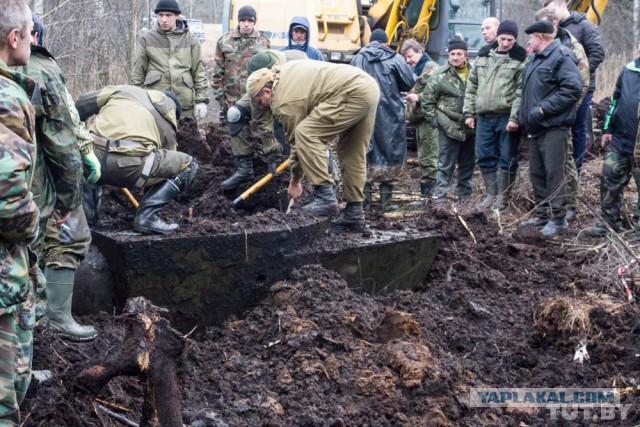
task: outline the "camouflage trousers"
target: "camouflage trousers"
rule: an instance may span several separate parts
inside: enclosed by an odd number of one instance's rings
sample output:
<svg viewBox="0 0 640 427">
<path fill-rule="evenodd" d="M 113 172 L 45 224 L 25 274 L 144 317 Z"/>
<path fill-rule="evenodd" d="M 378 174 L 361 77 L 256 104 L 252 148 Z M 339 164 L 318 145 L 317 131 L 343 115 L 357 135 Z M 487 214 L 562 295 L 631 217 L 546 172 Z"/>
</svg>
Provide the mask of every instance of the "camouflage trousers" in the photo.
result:
<svg viewBox="0 0 640 427">
<path fill-rule="evenodd" d="M 24 329 L 20 324 L 18 312 L 0 315 L 0 426 L 18 426 L 20 422 L 20 414 L 19 407 L 25 396 L 31 380 L 31 369 L 33 345 L 33 329 Z"/>
<path fill-rule="evenodd" d="M 439 145 L 438 140 L 439 129 L 433 127 L 425 120 L 424 120 L 417 124 L 416 125 L 416 135 L 418 160 L 421 171 L 421 182 L 428 182 L 436 180 Z"/>
<path fill-rule="evenodd" d="M 262 141 L 263 154 L 266 155 L 272 152 L 280 152 L 281 148 L 273 133 L 273 119 L 269 109 L 260 108 L 253 104 L 248 96 L 242 96 L 236 104 L 247 111 L 251 111 L 251 121 L 245 124 L 240 132 L 236 135 L 230 137 L 232 153 L 235 157 L 244 156 L 253 156 L 255 151 L 253 143 L 252 126 L 258 128 L 257 131 L 259 137 Z"/>
<path fill-rule="evenodd" d="M 568 145 L 565 170 L 567 205 L 568 208 L 576 208 L 578 203 L 579 187 L 579 175 L 573 155 L 573 143 L 571 137 L 568 140 Z"/>
<path fill-rule="evenodd" d="M 600 189 L 600 205 L 602 214 L 605 219 L 616 231 L 622 229 L 622 213 L 624 206 L 623 192 L 625 188 L 630 181 L 635 162 L 632 154 L 626 154 L 614 152 L 605 152 Z"/>
<path fill-rule="evenodd" d="M 47 223 L 44 256 L 45 266 L 51 266 L 57 269 L 61 268 L 78 269 L 80 265 L 88 253 L 91 242 L 91 234 L 82 205 L 70 213 L 69 219 L 58 227 L 54 226 L 54 219 L 57 218 L 57 214 Z"/>
</svg>

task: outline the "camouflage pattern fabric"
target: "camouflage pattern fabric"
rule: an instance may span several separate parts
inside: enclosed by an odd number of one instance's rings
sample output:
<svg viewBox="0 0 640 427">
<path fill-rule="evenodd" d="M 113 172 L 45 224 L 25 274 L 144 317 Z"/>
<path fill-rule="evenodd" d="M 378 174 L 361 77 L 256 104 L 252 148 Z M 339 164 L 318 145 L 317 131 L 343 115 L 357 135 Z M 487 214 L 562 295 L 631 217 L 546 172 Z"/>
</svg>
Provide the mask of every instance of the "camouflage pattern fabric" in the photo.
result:
<svg viewBox="0 0 640 427">
<path fill-rule="evenodd" d="M 270 48 L 270 40 L 255 29 L 250 35 L 243 36 L 237 28 L 220 37 L 216 45 L 215 62 L 212 79 L 213 96 L 222 108 L 225 104 L 229 107 L 239 100 L 246 92 L 246 81 L 248 77 L 246 66 L 252 56 L 256 53 Z"/>
<path fill-rule="evenodd" d="M 459 76 L 455 68 L 451 64 L 447 63 L 436 71 L 427 81 L 424 91 L 420 98 L 420 103 L 423 115 L 428 122 L 436 118 L 440 131 L 444 133 L 451 138 L 460 141 L 464 141 L 475 132 L 471 129 L 467 128 L 464 123 L 464 117 L 462 113 L 466 84 Z"/>
<path fill-rule="evenodd" d="M 32 79 L 8 69 L 4 62 L 0 61 L 0 159 L 0 255 L 2 279 L 0 288 L 0 425 L 19 425 L 20 419 L 19 407 L 27 391 L 31 377 L 32 329 L 35 323 L 35 298 L 34 285 L 38 271 L 37 258 L 27 247 L 37 233 L 39 212 L 29 190 L 31 183 L 35 153 L 35 112 L 29 98 L 38 97 L 40 93 Z"/>
<path fill-rule="evenodd" d="M 82 205 L 71 213 L 68 220 L 58 227 L 53 224 L 56 217 L 50 218 L 46 226 L 46 236 L 44 249 L 45 255 L 45 266 L 52 267 L 57 269 L 61 268 L 78 269 L 89 251 L 91 240 L 91 234 Z"/>
<path fill-rule="evenodd" d="M 439 145 L 438 140 L 439 130 L 436 128 L 432 128 L 430 124 L 424 121 L 416 125 L 416 131 L 417 149 L 418 161 L 421 171 L 421 182 L 428 182 L 436 179 Z"/>
<path fill-rule="evenodd" d="M 422 73 L 418 78 L 409 93 L 421 94 L 423 93 L 428 79 L 436 70 L 440 68 L 440 65 L 434 61 L 430 60 L 425 65 Z M 425 120 L 421 110 L 419 102 L 415 103 L 407 103 L 405 111 L 405 116 L 406 120 L 413 124 L 417 124 Z"/>
<path fill-rule="evenodd" d="M 187 22 L 183 20 L 178 20 L 176 29 L 172 31 L 163 30 L 158 24 L 156 28 L 146 32 L 140 37 L 138 51 L 131 80 L 131 84 L 142 88 L 163 91 L 173 91 L 177 96 L 183 109 L 184 116 L 192 116 L 195 103 L 208 103 L 206 72 L 202 60 L 201 45 L 197 38 L 190 32 Z"/>
<path fill-rule="evenodd" d="M 583 82 L 583 86 L 578 104 L 579 105 L 581 104 L 584 97 L 589 90 L 591 74 L 590 73 L 588 58 L 583 46 L 570 32 L 560 28 L 557 36 L 563 45 L 569 48 L 576 58 L 576 62 L 580 73 L 581 79 Z M 564 34 L 560 33 L 564 30 Z"/>
<path fill-rule="evenodd" d="M 36 108 L 36 129 L 38 152 L 34 174 L 32 192 L 43 219 L 49 217 L 55 208 L 65 211 L 72 211 L 80 205 L 82 198 L 83 167 L 76 137 L 75 123 L 70 112 L 73 104 L 68 104 L 68 95 L 62 72 L 55 60 L 44 48 L 32 45 L 29 65 L 16 69 L 35 81 L 41 90 L 42 106 Z"/>
<path fill-rule="evenodd" d="M 601 198 L 600 204 L 602 214 L 606 221 L 617 231 L 622 228 L 622 211 L 624 207 L 623 190 L 630 181 L 634 163 L 632 155 L 608 151 L 609 152 L 605 152 L 602 173 L 600 192 Z"/>
<path fill-rule="evenodd" d="M 463 111 L 465 117 L 474 117 L 478 114 L 490 114 L 509 115 L 509 120 L 518 123 L 517 116 L 521 98 L 522 80 L 523 71 L 527 61 L 515 59 L 506 54 L 499 54 L 494 50 L 490 50 L 486 56 L 479 56 L 470 70 L 465 93 Z M 519 46 L 515 45 L 514 49 Z"/>
<path fill-rule="evenodd" d="M 246 93 L 238 100 L 237 105 L 251 112 L 251 122 L 246 124 L 240 133 L 231 137 L 231 145 L 233 156 L 253 156 L 254 152 L 252 132 L 261 140 L 263 148 L 263 154 L 267 155 L 273 152 L 281 152 L 282 148 L 274 136 L 273 120 L 273 116 L 270 109 L 261 107 L 250 100 L 249 96 Z"/>
<path fill-rule="evenodd" d="M 578 204 L 579 186 L 579 176 L 573 155 L 573 145 L 572 140 L 570 137 L 567 141 L 568 145 L 565 169 L 566 189 L 567 197 L 567 208 L 576 208 Z"/>
</svg>

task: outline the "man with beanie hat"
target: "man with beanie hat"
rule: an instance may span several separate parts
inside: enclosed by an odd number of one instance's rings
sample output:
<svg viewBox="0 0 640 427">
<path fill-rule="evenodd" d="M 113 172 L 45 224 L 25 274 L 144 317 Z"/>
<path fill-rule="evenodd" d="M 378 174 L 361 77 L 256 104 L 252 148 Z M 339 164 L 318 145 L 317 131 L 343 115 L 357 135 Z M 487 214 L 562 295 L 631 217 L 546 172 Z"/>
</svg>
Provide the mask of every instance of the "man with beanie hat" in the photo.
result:
<svg viewBox="0 0 640 427">
<path fill-rule="evenodd" d="M 534 23 L 525 29 L 525 33 L 529 35 L 529 45 L 534 55 L 524 69 L 521 103 L 518 115 L 518 122 L 524 129 L 530 141 L 529 170 L 536 205 L 533 217 L 524 224 L 541 225 L 547 222 L 541 232 L 544 236 L 555 236 L 568 228 L 565 216 L 566 197 L 565 186 L 565 168 L 569 130 L 575 118 L 577 107 L 577 102 L 581 96 L 582 82 L 575 58 L 569 49 L 562 45 L 555 37 L 555 30 L 553 24 L 545 19 Z"/>
<path fill-rule="evenodd" d="M 40 222 L 38 235 L 31 247 L 41 260 L 45 259 L 45 275 L 38 278 L 37 289 L 37 318 L 44 316 L 41 324 L 51 332 L 64 338 L 76 341 L 84 341 L 94 339 L 97 333 L 93 327 L 80 325 L 72 318 L 71 307 L 75 272 L 88 252 L 91 240 L 91 236 L 82 206 L 83 163 L 87 170 L 87 180 L 93 184 L 101 178 L 101 164 L 93 152 L 93 138 L 80 120 L 72 98 L 65 85 L 63 73 L 53 56 L 41 44 L 43 27 L 36 15 L 32 14 L 34 29 L 31 34 L 31 56 L 28 64 L 17 70 L 30 77 L 38 84 L 43 102 L 41 107 L 36 110 L 37 161 L 31 190 L 40 212 Z M 48 247 L 56 246 L 60 257 L 51 264 Z"/>
<path fill-rule="evenodd" d="M 386 33 L 379 28 L 371 33 L 370 43 L 357 52 L 350 64 L 361 69 L 375 79 L 378 84 L 381 94 L 377 109 L 374 130 L 367 151 L 367 181 L 365 189 L 366 203 L 371 202 L 371 193 L 374 182 L 378 182 L 380 187 L 380 197 L 382 209 L 386 211 L 395 210 L 399 206 L 391 204 L 393 187 L 394 183 L 402 176 L 406 164 L 407 152 L 406 130 L 402 92 L 406 92 L 410 90 L 415 82 L 415 76 L 402 57 L 386 44 L 388 39 Z"/>
<path fill-rule="evenodd" d="M 190 32 L 187 21 L 179 18 L 181 11 L 176 0 L 159 0 L 154 11 L 157 15 L 157 25 L 140 36 L 138 51 L 131 80 L 131 84 L 139 87 L 161 91 L 172 91 L 178 96 L 183 112 L 183 116 L 194 117 L 198 120 L 203 120 L 206 116 L 209 99 L 207 92 L 207 81 L 202 59 L 200 42 L 194 34 Z"/>
<path fill-rule="evenodd" d="M 478 206 L 479 209 L 494 208 L 500 210 L 506 209 L 518 168 L 519 126 L 517 115 L 520 101 L 522 82 L 522 73 L 527 60 L 526 50 L 516 43 L 518 32 L 517 24 L 510 20 L 504 20 L 498 28 L 495 48 L 480 52 L 469 74 L 465 95 L 463 110 L 466 126 L 476 130 L 475 149 L 477 163 L 480 168 L 485 185 L 486 197 Z"/>
<path fill-rule="evenodd" d="M 365 227 L 363 207 L 364 195 L 363 190 L 366 177 L 366 152 L 374 125 L 380 91 L 374 79 L 361 70 L 348 65 L 304 60 L 289 62 L 272 70 L 261 69 L 253 73 L 247 81 L 247 91 L 253 102 L 265 108 L 269 108 L 284 126 L 287 141 L 291 146 L 291 178 L 288 195 L 295 200 L 300 199 L 302 192 L 301 180 L 305 175 L 314 188 L 313 200 L 302 208 L 316 216 L 331 216 L 339 210 L 333 179 L 328 168 L 327 144 L 339 135 L 337 150 L 343 185 L 343 196 L 347 204 L 340 217 L 332 222 L 332 228 L 338 231 L 363 231 Z"/>
<path fill-rule="evenodd" d="M 408 39 L 403 43 L 400 52 L 414 73 L 418 77 L 410 93 L 405 98 L 406 102 L 405 119 L 415 126 L 418 161 L 421 169 L 420 186 L 421 197 L 426 199 L 431 195 L 435 182 L 437 169 L 438 147 L 438 130 L 431 127 L 422 114 L 419 102 L 420 95 L 424 90 L 427 80 L 440 66 L 428 56 L 416 39 Z M 425 202 L 421 200 L 411 203 L 416 206 L 422 206 Z"/>
<path fill-rule="evenodd" d="M 222 119 L 228 119 L 227 110 L 239 101 L 246 92 L 246 81 L 248 76 L 247 65 L 252 56 L 269 48 L 270 43 L 267 37 L 255 29 L 257 17 L 255 9 L 250 6 L 244 6 L 238 10 L 238 26 L 219 38 L 216 45 L 215 62 L 212 78 L 213 95 L 220 106 Z M 231 149 L 235 158 L 236 170 L 233 175 L 222 183 L 223 191 L 232 190 L 244 183 L 252 181 L 254 176 L 253 169 L 253 140 L 250 126 L 241 126 L 235 134 L 231 135 Z M 263 139 L 263 155 L 271 157 L 276 164 L 280 158 L 279 153 L 281 149 L 276 140 L 272 137 Z"/>
<path fill-rule="evenodd" d="M 470 198 L 472 191 L 472 180 L 474 164 L 474 130 L 465 126 L 463 112 L 464 97 L 469 70 L 467 50 L 467 44 L 458 37 L 449 41 L 449 55 L 448 63 L 439 68 L 428 80 L 423 94 L 420 98 L 421 109 L 425 118 L 433 128 L 439 128 L 439 156 L 436 182 L 433 192 L 433 197 L 436 202 L 444 202 L 451 187 L 456 163 L 458 167 L 458 173 L 456 193 L 459 199 Z"/>
<path fill-rule="evenodd" d="M 324 61 L 324 57 L 320 51 L 314 47 L 310 45 L 310 29 L 309 20 L 304 16 L 295 16 L 292 20 L 290 24 L 288 36 L 288 45 L 280 50 L 298 50 L 304 52 L 309 59 Z"/>
</svg>

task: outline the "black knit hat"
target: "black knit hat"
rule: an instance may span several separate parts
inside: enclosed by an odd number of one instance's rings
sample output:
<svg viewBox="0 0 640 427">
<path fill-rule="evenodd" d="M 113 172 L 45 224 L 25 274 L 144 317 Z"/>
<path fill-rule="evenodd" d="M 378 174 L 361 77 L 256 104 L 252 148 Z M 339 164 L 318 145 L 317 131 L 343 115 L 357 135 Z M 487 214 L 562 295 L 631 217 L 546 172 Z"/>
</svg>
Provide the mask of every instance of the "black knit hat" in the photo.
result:
<svg viewBox="0 0 640 427">
<path fill-rule="evenodd" d="M 371 42 L 377 41 L 383 43 L 388 43 L 388 37 L 385 31 L 381 29 L 376 29 L 371 33 L 370 38 L 370 42 Z"/>
<path fill-rule="evenodd" d="M 244 6 L 238 10 L 238 22 L 242 21 L 243 20 L 250 20 L 254 22 L 255 23 L 257 18 L 257 14 L 256 11 L 253 7 L 249 6 Z"/>
<path fill-rule="evenodd" d="M 511 20 L 505 20 L 500 23 L 500 24 L 497 30 L 497 36 L 499 36 L 503 34 L 511 35 L 515 38 L 517 39 L 518 35 L 518 28 L 516 22 L 515 22 Z"/>
<path fill-rule="evenodd" d="M 468 50 L 468 47 L 467 43 L 463 40 L 459 38 L 454 38 L 449 41 L 448 48 L 449 53 L 453 50 L 460 49 L 466 51 Z"/>
<path fill-rule="evenodd" d="M 176 0 L 159 0 L 155 8 L 154 13 L 158 14 L 160 12 L 169 12 L 177 14 L 181 14 L 181 10 Z"/>
<path fill-rule="evenodd" d="M 525 33 L 528 34 L 538 33 L 545 34 L 553 34 L 555 30 L 553 25 L 550 21 L 546 20 L 540 20 L 530 25 L 525 29 Z"/>
<path fill-rule="evenodd" d="M 170 91 L 163 91 L 163 93 L 173 101 L 175 105 L 176 119 L 179 119 L 181 115 L 182 109 L 181 103 L 180 102 L 175 93 Z"/>
<path fill-rule="evenodd" d="M 44 30 L 43 24 L 42 23 L 34 12 L 32 12 L 32 16 L 33 24 L 32 34 L 33 34 L 37 33 L 38 35 L 37 45 L 39 46 L 43 46 Z"/>
</svg>

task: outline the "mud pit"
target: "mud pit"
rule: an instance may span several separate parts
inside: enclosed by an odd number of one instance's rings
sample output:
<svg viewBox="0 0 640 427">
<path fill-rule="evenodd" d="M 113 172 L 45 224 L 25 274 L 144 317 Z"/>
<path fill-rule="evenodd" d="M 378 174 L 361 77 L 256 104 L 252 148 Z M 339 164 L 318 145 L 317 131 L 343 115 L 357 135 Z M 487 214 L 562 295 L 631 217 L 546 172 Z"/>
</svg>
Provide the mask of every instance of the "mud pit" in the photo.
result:
<svg viewBox="0 0 640 427">
<path fill-rule="evenodd" d="M 579 250 L 581 246 L 599 243 L 579 236 L 578 230 L 596 221 L 584 206 L 580 206 L 578 223 L 564 236 L 544 240 L 533 227 L 517 227 L 517 222 L 529 209 L 527 169 L 523 167 L 512 207 L 501 217 L 474 211 L 472 202 L 437 208 L 429 206 L 420 214 L 390 219 L 375 209 L 367 214 L 368 223 L 377 229 L 435 231 L 443 235 L 442 246 L 424 283 L 415 291 L 398 291 L 373 297 L 354 293 L 337 273 L 310 264 L 272 285 L 265 299 L 241 316 L 192 335 L 179 365 L 184 423 L 196 426 L 276 425 L 568 425 L 564 420 L 551 421 L 549 410 L 476 409 L 467 407 L 469 387 L 636 387 L 640 374 L 638 305 L 626 303 L 615 276 L 601 264 L 602 250 Z M 116 349 L 125 335 L 123 320 L 108 313 L 80 318 L 99 327 L 100 335 L 93 343 L 75 344 L 53 338 L 45 331 L 36 329 L 34 369 L 52 369 L 55 379 L 42 383 L 34 382 L 21 411 L 30 415 L 25 425 L 121 425 L 98 408 L 100 404 L 131 420 L 140 421 L 143 402 L 141 380 L 124 376 L 112 380 L 99 396 L 85 394 L 71 387 L 78 370 Z M 276 209 L 255 215 L 228 209 L 230 201 L 221 196 L 204 195 L 194 188 L 194 219 L 189 221 L 185 207 L 175 203 L 166 216 L 182 215 L 181 223 L 195 235 L 223 229 L 233 223 L 268 224 Z M 584 198 L 597 207 L 599 162 L 590 163 L 583 174 Z M 212 158 L 227 177 L 232 171 L 231 155 L 217 156 L 225 150 L 224 143 L 212 149 Z M 586 313 L 574 327 L 565 327 L 563 310 L 575 306 Z M 623 422 L 619 416 L 609 425 L 634 425 L 640 422 L 640 412 L 632 406 Z M 572 360 L 579 341 L 585 342 L 591 359 L 580 366 Z M 107 215 L 113 226 L 125 228 L 129 225 L 119 214 Z M 622 404 L 637 402 L 638 390 L 623 395 Z M 417 179 L 404 183 L 404 192 L 416 191 Z M 198 219 L 197 212 L 218 215 L 214 221 Z M 579 416 L 574 422 L 585 426 L 594 423 Z M 106 211 L 125 211 L 116 201 Z"/>
</svg>

